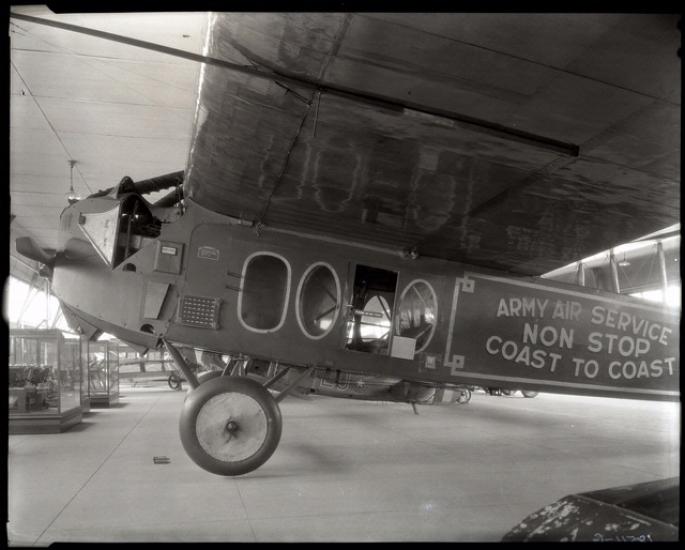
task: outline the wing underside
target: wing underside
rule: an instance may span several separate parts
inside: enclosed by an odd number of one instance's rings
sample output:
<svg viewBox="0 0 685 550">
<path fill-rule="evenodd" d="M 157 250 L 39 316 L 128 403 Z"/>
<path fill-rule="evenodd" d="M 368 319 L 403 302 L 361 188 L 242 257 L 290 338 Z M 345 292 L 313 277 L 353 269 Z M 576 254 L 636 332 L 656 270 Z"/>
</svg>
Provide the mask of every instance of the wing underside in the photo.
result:
<svg viewBox="0 0 685 550">
<path fill-rule="evenodd" d="M 422 255 L 495 267 L 518 273 L 539 274 L 679 221 L 680 70 L 677 17 L 642 15 L 416 14 L 221 14 L 212 14 L 205 56 L 273 72 L 273 79 L 237 72 L 220 66 L 204 65 L 185 185 L 186 196 L 219 212 L 276 227 L 326 235 L 393 248 L 414 248 Z"/>
</svg>

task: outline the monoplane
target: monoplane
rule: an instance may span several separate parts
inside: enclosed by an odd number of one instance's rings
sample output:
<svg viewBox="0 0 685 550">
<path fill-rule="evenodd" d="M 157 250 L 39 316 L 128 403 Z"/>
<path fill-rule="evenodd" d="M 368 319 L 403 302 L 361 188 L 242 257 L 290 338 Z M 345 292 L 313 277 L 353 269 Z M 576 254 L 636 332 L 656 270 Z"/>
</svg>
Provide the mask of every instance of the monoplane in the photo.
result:
<svg viewBox="0 0 685 550">
<path fill-rule="evenodd" d="M 676 18 L 670 16 L 487 14 L 320 14 L 213 13 L 203 54 L 195 54 L 57 21 L 22 15 L 16 17 L 203 62 L 192 143 L 185 170 L 135 182 L 130 178 L 66 207 L 60 218 L 61 245 L 57 251 L 44 250 L 28 237 L 17 240 L 17 251 L 42 263 L 71 326 L 89 339 L 109 332 L 139 350 L 166 348 L 191 388 L 181 411 L 180 434 L 184 449 L 199 466 L 218 475 L 240 475 L 260 467 L 278 447 L 282 422 L 278 401 L 305 381 L 312 394 L 335 388 L 342 397 L 422 402 L 452 402 L 469 386 L 640 399 L 679 400 L 679 313 L 603 288 L 559 283 L 539 275 L 679 221 L 678 143 L 668 139 L 680 116 Z M 180 352 L 184 347 L 232 357 L 229 365 L 197 377 Z M 164 198 L 149 202 L 147 194 L 168 189 Z"/>
</svg>

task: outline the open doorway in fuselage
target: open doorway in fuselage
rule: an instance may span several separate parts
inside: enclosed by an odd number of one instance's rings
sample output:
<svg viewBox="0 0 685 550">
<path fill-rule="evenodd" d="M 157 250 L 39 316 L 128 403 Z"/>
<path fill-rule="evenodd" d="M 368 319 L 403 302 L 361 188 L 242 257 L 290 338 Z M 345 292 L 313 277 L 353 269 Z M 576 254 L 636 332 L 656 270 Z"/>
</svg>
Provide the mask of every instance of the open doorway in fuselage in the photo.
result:
<svg viewBox="0 0 685 550">
<path fill-rule="evenodd" d="M 390 342 L 392 337 L 393 313 L 398 276 L 396 272 L 364 265 L 356 265 L 349 313 L 345 335 L 345 349 L 388 355 L 390 350 Z"/>
</svg>

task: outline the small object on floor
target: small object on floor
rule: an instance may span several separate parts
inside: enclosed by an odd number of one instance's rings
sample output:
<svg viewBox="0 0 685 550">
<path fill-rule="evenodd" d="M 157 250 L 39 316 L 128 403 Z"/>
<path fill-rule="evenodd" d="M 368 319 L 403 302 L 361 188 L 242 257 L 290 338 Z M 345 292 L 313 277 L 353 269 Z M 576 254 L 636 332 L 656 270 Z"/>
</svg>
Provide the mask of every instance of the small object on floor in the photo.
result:
<svg viewBox="0 0 685 550">
<path fill-rule="evenodd" d="M 164 456 L 156 456 L 154 457 L 153 458 L 153 462 L 156 464 L 167 464 L 171 462 L 171 461 L 168 457 Z"/>
</svg>

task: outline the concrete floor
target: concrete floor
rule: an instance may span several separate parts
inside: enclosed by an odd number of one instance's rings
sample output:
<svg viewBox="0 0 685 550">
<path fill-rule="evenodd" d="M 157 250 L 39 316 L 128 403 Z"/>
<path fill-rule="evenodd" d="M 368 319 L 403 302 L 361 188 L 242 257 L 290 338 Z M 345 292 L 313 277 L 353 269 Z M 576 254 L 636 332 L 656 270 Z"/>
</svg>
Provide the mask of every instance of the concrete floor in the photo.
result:
<svg viewBox="0 0 685 550">
<path fill-rule="evenodd" d="M 177 424 L 184 393 L 158 387 L 123 387 L 120 407 L 86 414 L 82 424 L 63 434 L 9 436 L 8 532 L 11 545 L 46 545 L 58 541 L 496 541 L 529 513 L 568 494 L 679 475 L 680 404 L 564 396 L 542 394 L 533 399 L 474 394 L 470 405 L 420 407 L 416 417 L 409 405 L 316 398 L 304 400 L 291 397 L 281 403 L 284 425 L 280 446 L 266 464 L 250 474 L 235 478 L 218 477 L 199 468 L 187 457 L 179 441 Z M 170 464 L 154 465 L 153 456 L 169 456 Z"/>
</svg>

